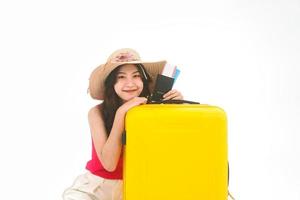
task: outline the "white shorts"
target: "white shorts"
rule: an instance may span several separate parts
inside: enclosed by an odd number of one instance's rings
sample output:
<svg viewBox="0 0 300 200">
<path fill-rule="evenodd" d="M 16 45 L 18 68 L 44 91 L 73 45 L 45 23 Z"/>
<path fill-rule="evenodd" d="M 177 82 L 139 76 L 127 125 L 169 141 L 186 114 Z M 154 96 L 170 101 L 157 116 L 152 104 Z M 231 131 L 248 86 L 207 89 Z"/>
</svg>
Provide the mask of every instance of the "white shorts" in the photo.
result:
<svg viewBox="0 0 300 200">
<path fill-rule="evenodd" d="M 63 195 L 63 199 L 66 200 L 122 200 L 123 198 L 123 181 L 121 180 L 106 179 L 95 175 L 88 171 L 88 172 L 77 177 L 74 182 L 72 186 L 64 191 Z"/>
</svg>

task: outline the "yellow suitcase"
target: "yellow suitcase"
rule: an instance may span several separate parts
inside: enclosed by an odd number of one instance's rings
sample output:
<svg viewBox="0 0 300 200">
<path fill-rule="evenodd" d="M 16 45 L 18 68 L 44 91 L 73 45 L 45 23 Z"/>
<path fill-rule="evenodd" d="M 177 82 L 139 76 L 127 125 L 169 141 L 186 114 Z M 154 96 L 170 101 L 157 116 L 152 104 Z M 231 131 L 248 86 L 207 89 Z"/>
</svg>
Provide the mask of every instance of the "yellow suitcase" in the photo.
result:
<svg viewBox="0 0 300 200">
<path fill-rule="evenodd" d="M 175 104 L 148 104 L 133 108 L 127 113 L 125 125 L 126 133 L 125 158 L 124 161 L 124 200 L 227 200 L 227 181 L 228 174 L 227 151 L 227 130 L 226 115 L 224 111 L 217 107 L 207 105 Z"/>
</svg>

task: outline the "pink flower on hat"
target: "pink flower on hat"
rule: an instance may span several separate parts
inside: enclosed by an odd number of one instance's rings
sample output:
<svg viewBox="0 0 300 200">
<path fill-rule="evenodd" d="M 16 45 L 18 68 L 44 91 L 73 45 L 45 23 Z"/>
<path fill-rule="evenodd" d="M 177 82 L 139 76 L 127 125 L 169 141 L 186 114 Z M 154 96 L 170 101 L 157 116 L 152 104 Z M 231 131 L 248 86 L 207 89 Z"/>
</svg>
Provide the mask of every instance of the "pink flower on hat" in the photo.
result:
<svg viewBox="0 0 300 200">
<path fill-rule="evenodd" d="M 116 62 L 127 62 L 134 61 L 138 60 L 138 59 L 134 57 L 134 55 L 129 52 L 123 52 L 125 53 L 121 53 L 114 58 L 113 60 Z"/>
</svg>

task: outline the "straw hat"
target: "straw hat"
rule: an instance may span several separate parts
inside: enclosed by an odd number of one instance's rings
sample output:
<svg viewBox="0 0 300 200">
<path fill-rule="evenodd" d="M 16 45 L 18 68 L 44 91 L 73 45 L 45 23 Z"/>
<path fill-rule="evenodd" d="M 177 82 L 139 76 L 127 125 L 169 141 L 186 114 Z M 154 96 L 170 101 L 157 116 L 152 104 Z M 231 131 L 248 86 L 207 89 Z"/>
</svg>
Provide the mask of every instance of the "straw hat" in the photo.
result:
<svg viewBox="0 0 300 200">
<path fill-rule="evenodd" d="M 112 53 L 108 58 L 106 63 L 101 65 L 94 69 L 90 76 L 89 81 L 89 91 L 92 98 L 100 100 L 104 100 L 104 84 L 105 80 L 110 73 L 116 68 L 121 65 L 128 64 L 143 64 L 143 65 L 153 81 L 149 85 L 150 92 L 152 93 L 154 88 L 154 84 L 156 80 L 157 74 L 161 74 L 164 67 L 166 63 L 164 60 L 155 62 L 147 62 L 141 61 L 139 54 L 135 50 L 127 48 L 123 48 L 125 49 L 120 49 Z"/>
</svg>

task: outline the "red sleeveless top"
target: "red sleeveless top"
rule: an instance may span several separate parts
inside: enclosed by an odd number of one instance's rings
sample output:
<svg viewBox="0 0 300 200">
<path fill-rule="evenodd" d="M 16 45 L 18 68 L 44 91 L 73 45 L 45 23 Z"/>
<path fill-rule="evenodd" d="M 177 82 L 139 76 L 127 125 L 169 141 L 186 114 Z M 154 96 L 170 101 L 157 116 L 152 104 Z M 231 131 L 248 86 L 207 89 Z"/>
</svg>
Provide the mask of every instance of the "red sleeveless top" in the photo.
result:
<svg viewBox="0 0 300 200">
<path fill-rule="evenodd" d="M 95 149 L 93 139 L 92 142 L 92 159 L 86 163 L 86 169 L 90 171 L 92 174 L 108 179 L 122 179 L 123 177 L 123 148 L 116 168 L 115 171 L 111 172 L 107 171 L 102 165 L 98 157 Z"/>
</svg>

